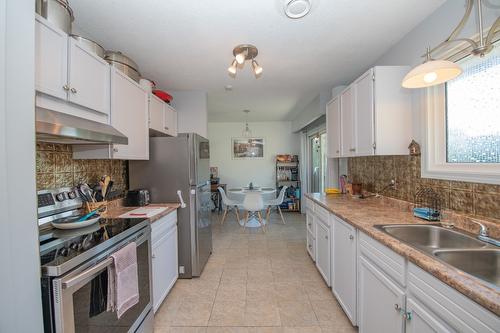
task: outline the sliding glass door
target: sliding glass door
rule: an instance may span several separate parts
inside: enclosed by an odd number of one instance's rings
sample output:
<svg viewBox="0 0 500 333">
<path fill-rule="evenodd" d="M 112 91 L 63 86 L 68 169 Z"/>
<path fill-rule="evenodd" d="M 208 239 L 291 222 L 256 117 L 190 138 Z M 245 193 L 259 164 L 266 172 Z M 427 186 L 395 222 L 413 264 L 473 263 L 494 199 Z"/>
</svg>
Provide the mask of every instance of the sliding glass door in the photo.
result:
<svg viewBox="0 0 500 333">
<path fill-rule="evenodd" d="M 326 131 L 321 131 L 309 136 L 309 140 L 310 162 L 310 167 L 308 171 L 310 178 L 310 192 L 323 192 L 325 188 L 327 170 L 326 169 L 327 162 L 326 149 Z"/>
</svg>

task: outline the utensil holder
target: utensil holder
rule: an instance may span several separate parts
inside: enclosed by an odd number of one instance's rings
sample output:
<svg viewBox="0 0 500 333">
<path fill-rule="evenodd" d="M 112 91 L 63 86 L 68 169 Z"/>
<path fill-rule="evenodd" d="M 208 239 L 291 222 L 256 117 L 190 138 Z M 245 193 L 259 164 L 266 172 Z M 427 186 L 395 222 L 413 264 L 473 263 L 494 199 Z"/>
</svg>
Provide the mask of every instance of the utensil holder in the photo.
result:
<svg viewBox="0 0 500 333">
<path fill-rule="evenodd" d="M 98 202 L 86 202 L 86 213 L 89 213 L 97 209 L 102 208 L 102 209 L 100 212 L 100 214 L 106 213 L 108 208 L 108 201 L 102 201 Z"/>
</svg>

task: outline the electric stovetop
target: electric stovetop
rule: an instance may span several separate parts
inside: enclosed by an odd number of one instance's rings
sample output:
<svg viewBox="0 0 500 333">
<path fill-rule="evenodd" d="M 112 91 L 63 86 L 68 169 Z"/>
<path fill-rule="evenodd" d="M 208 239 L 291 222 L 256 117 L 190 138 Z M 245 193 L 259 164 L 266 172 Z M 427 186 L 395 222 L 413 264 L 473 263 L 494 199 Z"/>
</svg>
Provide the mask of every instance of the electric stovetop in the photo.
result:
<svg viewBox="0 0 500 333">
<path fill-rule="evenodd" d="M 42 275 L 47 276 L 60 276 L 75 267 L 94 257 L 103 251 L 144 228 L 149 227 L 149 222 L 142 218 L 124 219 L 120 218 L 114 219 L 101 218 L 96 224 L 82 228 L 69 230 L 50 229 L 44 231 L 40 231 L 40 251 Z"/>
</svg>

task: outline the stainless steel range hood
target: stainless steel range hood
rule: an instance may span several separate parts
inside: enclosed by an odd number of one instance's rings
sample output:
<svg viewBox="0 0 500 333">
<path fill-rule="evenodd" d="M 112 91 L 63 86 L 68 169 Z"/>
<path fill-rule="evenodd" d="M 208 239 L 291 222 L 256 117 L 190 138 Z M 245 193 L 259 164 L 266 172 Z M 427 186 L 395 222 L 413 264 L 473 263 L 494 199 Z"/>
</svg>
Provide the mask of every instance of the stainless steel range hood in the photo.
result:
<svg viewBox="0 0 500 333">
<path fill-rule="evenodd" d="M 37 108 L 35 113 L 36 115 L 36 126 L 37 140 L 46 142 L 72 144 L 108 144 L 112 143 L 121 144 L 128 144 L 128 138 L 116 129 L 109 125 L 70 115 L 46 109 Z"/>
</svg>

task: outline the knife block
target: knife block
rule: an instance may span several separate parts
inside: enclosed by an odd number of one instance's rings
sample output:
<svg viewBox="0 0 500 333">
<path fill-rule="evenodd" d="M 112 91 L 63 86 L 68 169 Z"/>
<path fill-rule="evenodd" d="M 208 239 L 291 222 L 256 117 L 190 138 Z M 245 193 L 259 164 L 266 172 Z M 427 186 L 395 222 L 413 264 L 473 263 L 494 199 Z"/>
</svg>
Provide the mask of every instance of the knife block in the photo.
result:
<svg viewBox="0 0 500 333">
<path fill-rule="evenodd" d="M 86 213 L 89 213 L 97 209 L 102 208 L 102 210 L 98 213 L 101 214 L 106 213 L 108 209 L 108 201 L 101 201 L 99 202 L 86 202 L 85 205 Z"/>
</svg>

